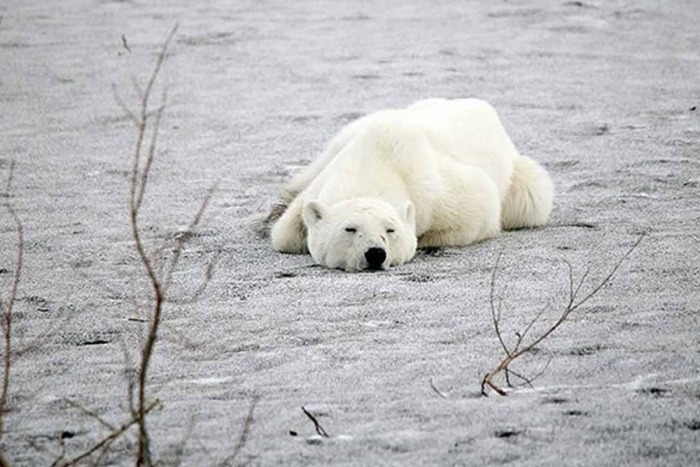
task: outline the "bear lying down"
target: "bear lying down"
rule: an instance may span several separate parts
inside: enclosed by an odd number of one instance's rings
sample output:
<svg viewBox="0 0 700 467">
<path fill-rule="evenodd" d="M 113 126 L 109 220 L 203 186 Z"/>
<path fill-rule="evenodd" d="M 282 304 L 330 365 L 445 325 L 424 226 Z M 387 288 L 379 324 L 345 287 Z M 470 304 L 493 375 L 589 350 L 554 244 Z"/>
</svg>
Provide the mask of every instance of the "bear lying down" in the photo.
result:
<svg viewBox="0 0 700 467">
<path fill-rule="evenodd" d="M 428 99 L 401 110 L 386 110 L 371 114 L 347 125 L 329 144 L 325 152 L 292 180 L 288 186 L 284 211 L 272 226 L 270 234 L 273 246 L 279 252 L 298 253 L 310 252 L 316 262 L 327 267 L 353 271 L 386 269 L 410 261 L 418 247 L 433 247 L 466 245 L 495 236 L 500 230 L 539 226 L 546 223 L 551 212 L 554 192 L 552 181 L 544 168 L 530 158 L 520 155 L 505 132 L 495 111 L 488 103 L 475 99 Z"/>
</svg>

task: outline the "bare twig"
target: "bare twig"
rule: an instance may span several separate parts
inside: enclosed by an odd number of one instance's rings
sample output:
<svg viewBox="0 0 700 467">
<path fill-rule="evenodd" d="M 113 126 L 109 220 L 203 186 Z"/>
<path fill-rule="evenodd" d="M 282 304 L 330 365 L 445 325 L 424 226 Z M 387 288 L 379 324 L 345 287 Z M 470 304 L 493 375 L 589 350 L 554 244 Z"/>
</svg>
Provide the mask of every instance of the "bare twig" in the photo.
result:
<svg viewBox="0 0 700 467">
<path fill-rule="evenodd" d="M 164 291 L 168 290 L 172 281 L 172 276 L 177 267 L 186 243 L 191 239 L 200 223 L 204 213 L 216 189 L 216 185 L 213 185 L 207 192 L 199 208 L 186 230 L 177 236 L 176 242 L 171 259 L 170 264 L 165 273 L 165 277 L 163 281 L 164 287 Z M 209 280 L 209 275 L 215 266 L 213 261 L 207 269 L 207 276 L 203 284 L 208 284 Z M 218 259 L 218 254 L 217 254 L 214 261 Z"/>
<path fill-rule="evenodd" d="M 507 356 L 511 356 L 509 350 L 503 339 L 499 326 L 502 303 L 499 299 L 498 309 L 496 309 L 495 302 L 495 288 L 496 274 L 502 254 L 501 250 L 497 256 L 492 273 L 491 281 L 492 285 L 490 292 L 490 307 L 492 319 L 500 344 Z"/>
<path fill-rule="evenodd" d="M 121 37 L 123 47 L 130 53 L 132 52 L 127 42 L 127 39 L 125 35 L 123 33 Z"/>
<path fill-rule="evenodd" d="M 66 399 L 66 403 L 72 407 L 76 409 L 85 415 L 96 420 L 99 423 L 111 431 L 116 431 L 116 428 L 111 424 L 98 415 L 97 413 L 91 410 L 86 408 L 80 404 L 69 399 Z"/>
<path fill-rule="evenodd" d="M 3 371 L 2 386 L 0 396 L 0 441 L 4 433 L 4 417 L 9 396 L 10 374 L 13 356 L 12 341 L 12 332 L 13 310 L 16 300 L 22 272 L 24 245 L 24 239 L 23 226 L 11 202 L 11 193 L 15 164 L 13 160 L 10 165 L 5 191 L 2 195 L 4 199 L 3 206 L 14 222 L 17 236 L 16 245 L 15 271 L 11 283 L 9 296 L 6 301 L 0 300 L 0 309 L 4 340 L 3 359 Z M 0 461 L 4 461 L 3 455 Z"/>
<path fill-rule="evenodd" d="M 440 396 L 441 398 L 446 399 L 448 398 L 448 396 L 438 389 L 434 384 L 432 378 L 430 378 L 429 381 L 430 386 L 434 392 Z"/>
<path fill-rule="evenodd" d="M 203 278 L 195 291 L 191 293 L 188 297 L 174 298 L 170 296 L 167 297 L 167 302 L 175 304 L 191 304 L 198 301 L 206 290 L 213 276 L 214 270 L 218 262 L 220 255 L 220 251 L 218 248 L 214 253 L 213 257 L 208 264 Z"/>
<path fill-rule="evenodd" d="M 147 151 L 146 160 L 142 167 L 141 159 L 149 116 L 149 102 L 152 90 L 162 66 L 167 56 L 169 45 L 178 28 L 177 24 L 171 31 L 162 47 L 141 99 L 140 112 L 138 116 L 129 111 L 127 105 L 120 105 L 136 125 L 136 141 L 131 173 L 129 208 L 132 234 L 137 252 L 148 277 L 153 293 L 153 313 L 150 320 L 145 344 L 142 349 L 142 353 L 138 379 L 137 423 L 139 427 L 139 443 L 137 461 L 137 466 L 151 466 L 150 443 L 146 422 L 146 389 L 149 367 L 154 347 L 157 339 L 164 299 L 164 294 L 162 285 L 145 250 L 141 237 L 138 218 L 155 152 L 159 126 L 165 106 L 164 100 L 156 113 L 155 125 Z"/>
<path fill-rule="evenodd" d="M 328 433 L 325 430 L 314 416 L 302 406 L 301 408 L 304 413 L 314 424 L 316 432 L 321 436 L 327 438 L 329 437 Z"/>
<path fill-rule="evenodd" d="M 223 467 L 231 465 L 235 460 L 242 450 L 246 443 L 254 420 L 254 411 L 258 402 L 259 402 L 260 397 L 256 395 L 252 400 L 245 418 L 235 446 L 232 454 L 222 461 L 219 465 Z"/>
<path fill-rule="evenodd" d="M 525 336 L 545 310 L 540 311 L 519 336 L 516 344 L 512 350 L 505 344 L 500 326 L 500 313 L 496 313 L 495 296 L 495 284 L 496 274 L 501 254 L 497 256 L 492 275 L 490 297 L 491 313 L 495 331 L 505 354 L 504 358 L 490 371 L 483 378 L 481 384 L 481 394 L 487 396 L 487 387 L 502 396 L 508 395 L 505 391 L 496 385 L 493 380 L 499 373 L 505 373 L 506 383 L 510 386 L 510 374 L 523 380 L 527 385 L 531 385 L 534 378 L 527 378 L 510 369 L 510 365 L 520 357 L 530 352 L 553 333 L 557 328 L 567 320 L 571 313 L 579 308 L 598 293 L 610 281 L 621 265 L 637 247 L 645 235 L 643 234 L 617 262 L 608 274 L 586 295 L 582 298 L 577 300 L 578 295 L 584 282 L 588 275 L 590 269 L 587 269 L 576 286 L 574 286 L 573 267 L 567 262 L 569 282 L 569 297 L 567 305 L 556 322 L 545 331 L 525 346 L 521 348 Z"/>
<path fill-rule="evenodd" d="M 137 418 L 130 418 L 130 419 L 108 435 L 99 441 L 89 449 L 77 456 L 69 460 L 62 462 L 54 462 L 54 465 L 62 467 L 69 467 L 75 465 L 99 451 L 112 443 L 121 436 L 134 425 L 141 421 Z M 145 408 L 143 413 L 146 414 L 150 413 L 155 408 L 160 407 L 160 401 L 156 400 Z"/>
<path fill-rule="evenodd" d="M 159 333 L 163 309 L 167 299 L 172 276 L 178 265 L 186 244 L 193 236 L 201 220 L 213 193 L 213 188 L 209 190 L 185 232 L 179 236 L 171 253 L 167 268 L 164 272 L 156 266 L 156 260 L 148 254 L 141 236 L 139 216 L 146 194 L 150 175 L 157 152 L 157 145 L 162 118 L 167 105 L 167 93 L 163 91 L 160 104 L 153 113 L 148 107 L 160 72 L 167 57 L 170 44 L 178 28 L 177 24 L 170 32 L 157 57 L 155 65 L 146 84 L 142 89 L 134 79 L 134 86 L 140 99 L 139 112 L 132 111 L 120 98 L 118 92 L 114 91 L 116 102 L 134 124 L 136 129 L 136 138 L 130 175 L 129 208 L 131 231 L 138 257 L 148 279 L 152 294 L 152 311 L 149 318 L 145 340 L 141 349 L 141 356 L 136 384 L 130 383 L 129 394 L 136 392 L 135 405 L 130 394 L 130 410 L 135 411 L 139 428 L 137 466 L 151 466 L 150 441 L 145 410 L 148 404 L 147 397 L 148 371 Z M 203 282 L 195 291 L 193 300 L 199 298 L 209 284 L 218 254 L 207 268 Z M 150 137 L 145 137 L 150 127 Z M 123 45 L 127 47 L 124 36 Z"/>
<path fill-rule="evenodd" d="M 189 421 L 184 434 L 181 440 L 175 448 L 173 464 L 176 467 L 180 467 L 182 464 L 182 458 L 186 447 L 191 438 L 192 433 L 196 424 L 196 415 L 194 412 L 190 414 Z"/>
</svg>

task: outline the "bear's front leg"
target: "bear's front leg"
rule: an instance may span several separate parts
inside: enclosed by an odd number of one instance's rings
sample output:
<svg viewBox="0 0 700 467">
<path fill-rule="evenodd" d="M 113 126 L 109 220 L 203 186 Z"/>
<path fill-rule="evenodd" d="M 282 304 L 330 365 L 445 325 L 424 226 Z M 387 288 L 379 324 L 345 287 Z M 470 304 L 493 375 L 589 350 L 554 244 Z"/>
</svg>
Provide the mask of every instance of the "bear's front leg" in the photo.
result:
<svg viewBox="0 0 700 467">
<path fill-rule="evenodd" d="M 270 233 L 272 244 L 274 249 L 281 252 L 299 254 L 308 252 L 306 241 L 306 229 L 303 223 L 301 215 L 301 209 L 302 205 L 298 196 L 273 226 Z"/>
</svg>

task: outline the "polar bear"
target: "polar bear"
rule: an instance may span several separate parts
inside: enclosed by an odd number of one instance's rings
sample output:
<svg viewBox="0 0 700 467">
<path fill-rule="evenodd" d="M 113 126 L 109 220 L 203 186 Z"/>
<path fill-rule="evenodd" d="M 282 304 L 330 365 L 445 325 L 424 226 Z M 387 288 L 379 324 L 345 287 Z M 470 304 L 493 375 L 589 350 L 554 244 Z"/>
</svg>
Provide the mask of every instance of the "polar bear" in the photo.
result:
<svg viewBox="0 0 700 467">
<path fill-rule="evenodd" d="M 427 99 L 403 109 L 383 110 L 361 118 L 344 127 L 328 145 L 326 151 L 288 184 L 285 203 L 269 219 L 273 224 L 270 233 L 272 244 L 277 251 L 291 253 L 310 252 L 314 260 L 323 266 L 351 271 L 380 270 L 405 263 L 413 257 L 418 247 L 463 246 L 495 236 L 500 230 L 540 226 L 547 222 L 552 208 L 554 193 L 553 183 L 545 169 L 529 157 L 521 156 L 507 135 L 496 112 L 491 105 L 479 99 Z"/>
</svg>

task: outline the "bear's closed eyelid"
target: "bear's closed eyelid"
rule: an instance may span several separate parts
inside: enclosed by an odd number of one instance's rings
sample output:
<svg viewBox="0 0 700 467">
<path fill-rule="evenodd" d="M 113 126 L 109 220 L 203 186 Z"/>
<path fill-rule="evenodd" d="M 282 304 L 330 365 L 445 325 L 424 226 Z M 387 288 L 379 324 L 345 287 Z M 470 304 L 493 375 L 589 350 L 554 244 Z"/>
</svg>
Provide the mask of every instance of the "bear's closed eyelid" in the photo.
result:
<svg viewBox="0 0 700 467">
<path fill-rule="evenodd" d="M 354 233 L 358 230 L 356 228 L 352 227 L 346 227 L 345 230 L 346 232 L 350 233 Z"/>
<path fill-rule="evenodd" d="M 386 229 L 386 232 L 389 233 L 394 233 L 395 231 L 395 229 L 393 228 L 390 228 Z"/>
</svg>

